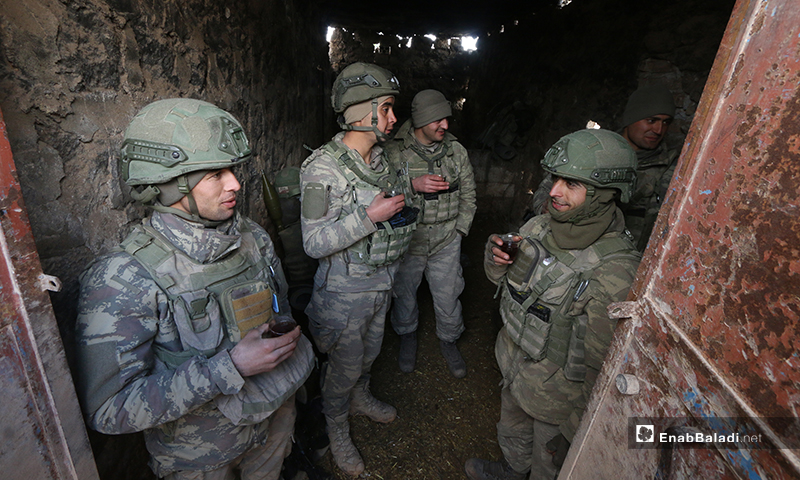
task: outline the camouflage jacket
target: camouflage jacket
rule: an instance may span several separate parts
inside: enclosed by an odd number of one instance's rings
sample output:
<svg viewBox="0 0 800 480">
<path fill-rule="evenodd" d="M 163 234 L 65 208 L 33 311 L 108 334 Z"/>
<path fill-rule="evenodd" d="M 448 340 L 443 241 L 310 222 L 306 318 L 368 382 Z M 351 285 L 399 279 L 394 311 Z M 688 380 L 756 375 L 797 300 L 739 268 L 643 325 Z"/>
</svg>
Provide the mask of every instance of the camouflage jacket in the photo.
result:
<svg viewBox="0 0 800 480">
<path fill-rule="evenodd" d="M 613 336 L 616 322 L 608 317 L 606 309 L 609 304 L 624 300 L 632 283 L 641 257 L 628 241 L 629 250 L 606 258 L 590 272 L 583 272 L 581 278 L 589 280 L 581 294 L 570 289 L 558 295 L 560 302 L 572 301 L 564 313 L 574 319 L 573 328 L 582 328 L 585 324 L 584 345 L 585 376 L 583 381 L 573 381 L 567 378 L 563 368 L 546 356 L 539 361 L 532 361 L 523 349 L 511 338 L 506 324 L 501 330 L 496 343 L 495 352 L 504 380 L 504 386 L 510 388 L 512 394 L 526 412 L 533 417 L 545 422 L 559 425 L 566 438 L 571 440 L 577 428 Z M 551 255 L 539 260 L 539 268 L 557 262 L 560 256 L 549 227 L 550 215 L 544 214 L 533 218 L 524 224 L 519 232 L 523 237 L 530 236 L 532 232 L 541 232 L 536 237 L 546 246 Z M 484 259 L 484 266 L 488 279 L 503 289 L 508 266 L 494 264 L 491 253 L 492 242 L 487 242 Z M 622 237 L 624 229 L 624 222 L 621 213 L 618 209 L 616 217 L 602 238 Z M 504 295 L 500 302 L 513 302 L 510 296 Z M 548 297 L 546 291 L 541 298 Z"/>
<path fill-rule="evenodd" d="M 666 194 L 676 166 L 676 160 L 680 150 L 669 149 L 663 141 L 656 150 L 637 150 L 637 179 L 636 188 L 629 203 L 619 205 L 625 216 L 625 226 L 633 236 L 637 250 L 644 251 L 651 233 L 660 208 Z M 536 216 L 548 212 L 547 203 L 549 199 L 549 192 L 553 185 L 552 175 L 548 174 L 542 181 L 533 195 L 531 213 Z"/>
<path fill-rule="evenodd" d="M 385 266 L 374 267 L 360 262 L 350 250 L 357 242 L 377 232 L 378 226 L 368 217 L 366 210 L 377 193 L 357 189 L 348 179 L 337 160 L 323 146 L 313 152 L 301 165 L 301 221 L 304 249 L 310 257 L 319 259 L 319 266 L 315 275 L 315 287 L 339 293 L 350 293 L 391 290 L 394 276 L 399 266 L 399 259 Z M 372 149 L 369 168 L 379 173 L 392 167 L 386 161 L 382 148 L 376 144 Z M 338 148 L 346 148 L 354 159 L 362 160 L 358 152 L 348 147 L 342 142 L 345 132 L 340 132 L 330 141 L 339 143 Z M 324 197 L 320 204 L 312 207 L 309 198 L 309 190 L 318 187 L 323 193 Z M 311 213 L 312 209 L 320 211 Z"/>
<path fill-rule="evenodd" d="M 637 180 L 636 189 L 629 203 L 621 206 L 626 220 L 626 226 L 634 237 L 638 250 L 643 251 L 647 244 L 661 206 L 665 197 L 674 172 L 679 151 L 668 148 L 665 140 L 654 150 L 643 150 L 637 151 Z"/>
<path fill-rule="evenodd" d="M 395 138 L 386 148 L 390 160 L 395 167 L 409 175 L 409 180 L 430 173 L 440 175 L 448 180 L 451 186 L 452 193 L 426 194 L 413 192 L 411 200 L 413 205 L 420 209 L 419 224 L 414 233 L 409 249 L 410 255 L 430 255 L 436 253 L 449 244 L 458 233 L 466 236 L 470 230 L 476 210 L 476 189 L 473 171 L 467 151 L 456 139 L 453 135 L 447 132 L 444 139 L 431 154 L 431 158 L 441 157 L 431 164 L 415 150 L 417 142 L 411 120 L 407 120 L 400 128 Z M 448 210 L 447 201 L 457 202 L 451 215 L 440 210 Z M 438 213 L 438 218 L 447 218 L 442 221 L 436 219 Z"/>
<path fill-rule="evenodd" d="M 210 470 L 226 464 L 258 443 L 266 441 L 267 424 L 236 426 L 215 407 L 214 397 L 237 394 L 246 382 L 236 369 L 227 349 L 222 349 L 209 358 L 198 354 L 173 369 L 155 355 L 157 349 L 179 352 L 183 349 L 168 297 L 135 258 L 123 251 L 115 251 L 97 259 L 82 276 L 77 321 L 77 388 L 88 425 L 105 434 L 120 434 L 144 431 L 153 471 L 160 477 L 176 470 Z M 237 215 L 216 229 L 207 228 L 174 215 L 156 212 L 145 221 L 193 260 L 204 264 L 215 263 L 240 247 L 239 224 L 247 222 L 249 231 L 260 238 L 261 254 L 276 273 L 275 279 L 280 288 L 278 299 L 281 311 L 289 312 L 286 283 L 269 235 L 255 222 Z"/>
</svg>

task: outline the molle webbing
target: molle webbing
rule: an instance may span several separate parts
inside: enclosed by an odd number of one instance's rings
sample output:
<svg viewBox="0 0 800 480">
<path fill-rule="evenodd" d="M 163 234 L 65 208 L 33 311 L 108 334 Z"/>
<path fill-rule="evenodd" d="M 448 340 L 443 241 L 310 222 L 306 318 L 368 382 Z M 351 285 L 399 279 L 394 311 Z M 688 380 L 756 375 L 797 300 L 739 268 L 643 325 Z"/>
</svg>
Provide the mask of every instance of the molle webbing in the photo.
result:
<svg viewBox="0 0 800 480">
<path fill-rule="evenodd" d="M 392 227 L 388 221 L 384 221 L 381 228 L 347 248 L 352 254 L 350 259 L 358 259 L 365 264 L 375 268 L 388 265 L 399 259 L 407 251 L 413 232 L 416 228 L 416 223 L 399 227 Z M 388 161 L 384 161 L 384 171 L 379 175 L 370 175 L 362 169 L 362 166 L 356 163 L 346 148 L 336 142 L 328 142 L 323 148 L 337 160 L 339 168 L 353 189 L 359 185 L 366 185 L 370 189 L 379 191 L 395 185 L 400 185 L 400 179 L 396 172 Z M 348 214 L 343 208 L 342 215 Z"/>
<path fill-rule="evenodd" d="M 582 381 L 586 374 L 584 341 L 586 330 L 586 315 L 572 316 L 568 315 L 572 303 L 580 298 L 595 270 L 605 260 L 619 252 L 633 249 L 625 239 L 617 237 L 602 238 L 586 249 L 579 252 L 577 256 L 556 246 L 551 235 L 547 235 L 541 240 L 547 251 L 558 262 L 564 265 L 575 272 L 568 278 L 564 278 L 559 281 L 560 285 L 568 284 L 568 290 L 559 305 L 542 305 L 538 301 L 542 294 L 548 291 L 559 278 L 559 273 L 554 269 L 544 275 L 533 285 L 523 285 L 523 290 L 519 291 L 506 279 L 509 301 L 515 302 L 519 307 L 506 309 L 509 333 L 514 341 L 535 361 L 547 358 L 564 369 L 565 376 L 570 380 Z M 586 261 L 594 257 L 598 260 L 590 264 Z M 539 257 L 537 265 L 541 264 L 543 259 Z M 529 281 L 531 274 L 524 276 Z M 534 272 L 532 267 L 528 273 Z"/>
<path fill-rule="evenodd" d="M 423 200 L 421 207 L 420 223 L 430 225 L 443 223 L 458 217 L 460 204 L 459 199 L 459 189 L 458 178 L 453 178 L 454 183 L 446 190 L 436 192 L 422 193 Z M 427 161 L 427 174 L 437 174 L 438 170 L 442 168 L 442 159 L 453 155 L 454 150 L 450 141 L 445 140 L 438 152 L 432 154 L 419 146 L 416 141 L 408 142 L 409 148 L 420 158 Z M 412 155 L 405 152 L 406 156 Z M 418 173 L 420 169 L 415 169 Z"/>
<path fill-rule="evenodd" d="M 329 152 L 337 161 L 341 166 L 346 167 L 341 169 L 350 182 L 354 183 L 353 175 L 357 177 L 363 182 L 379 189 L 384 189 L 399 184 L 399 178 L 397 174 L 390 166 L 389 162 L 383 161 L 386 173 L 380 177 L 370 178 L 370 175 L 366 174 L 361 167 L 352 157 L 347 149 L 336 142 L 327 142 L 323 148 Z"/>
<path fill-rule="evenodd" d="M 168 274 L 160 275 L 155 271 L 157 267 L 177 253 L 177 249 L 155 229 L 147 224 L 139 227 L 127 238 L 121 244 L 122 249 L 138 260 L 148 271 L 159 286 L 169 297 L 171 288 L 178 282 Z M 254 278 L 256 272 L 268 267 L 264 256 L 254 263 L 239 251 L 223 260 L 204 266 L 202 273 L 189 273 L 192 288 L 197 290 L 215 285 L 243 274 L 247 280 Z M 242 233 L 249 233 L 242 222 Z"/>
<path fill-rule="evenodd" d="M 200 264 L 183 253 L 150 225 L 140 225 L 122 242 L 121 248 L 137 259 L 168 298 L 179 331 L 184 352 L 170 352 L 156 349 L 160 359 L 169 365 L 176 366 L 192 356 L 200 354 L 207 357 L 238 342 L 248 329 L 268 321 L 277 306 L 277 291 L 273 270 L 261 252 L 265 243 L 251 232 L 243 220 L 239 224 L 242 246 L 222 260 L 208 264 Z M 272 301 L 260 302 L 261 312 L 257 319 L 242 316 L 253 312 L 253 308 L 241 310 L 241 302 L 261 299 L 258 294 L 260 290 L 265 290 Z M 218 308 L 221 313 L 223 339 L 216 336 L 212 317 Z M 244 301 L 244 295 L 250 295 L 254 297 Z M 232 290 L 246 292 L 233 295 Z M 184 310 L 189 319 L 183 317 Z"/>
<path fill-rule="evenodd" d="M 447 190 L 437 191 L 439 192 L 424 193 L 423 196 L 425 200 L 436 200 L 441 195 L 452 193 L 458 191 L 460 187 L 457 183 L 456 185 L 450 186 Z"/>
<path fill-rule="evenodd" d="M 441 159 L 452 153 L 452 149 L 449 142 L 444 142 L 442 148 L 439 152 L 432 154 L 419 147 L 416 142 L 412 142 L 409 147 L 428 163 L 428 174 L 434 174 L 434 165 L 441 166 Z"/>
</svg>

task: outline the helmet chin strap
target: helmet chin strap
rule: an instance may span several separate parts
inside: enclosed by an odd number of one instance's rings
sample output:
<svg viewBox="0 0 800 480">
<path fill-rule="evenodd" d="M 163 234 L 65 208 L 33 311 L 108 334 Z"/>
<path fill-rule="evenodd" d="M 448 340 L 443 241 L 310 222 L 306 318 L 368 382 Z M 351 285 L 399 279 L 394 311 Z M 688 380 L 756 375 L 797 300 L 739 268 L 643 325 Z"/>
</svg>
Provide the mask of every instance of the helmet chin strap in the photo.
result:
<svg viewBox="0 0 800 480">
<path fill-rule="evenodd" d="M 178 191 L 184 194 L 188 200 L 191 213 L 172 207 L 162 205 L 157 203 L 152 205 L 153 209 L 160 212 L 173 214 L 192 222 L 199 223 L 208 228 L 214 228 L 224 222 L 220 221 L 214 221 L 206 219 L 200 216 L 198 207 L 189 187 L 187 174 L 177 177 Z"/>
<path fill-rule="evenodd" d="M 378 143 L 383 143 L 390 139 L 389 135 L 386 134 L 378 129 L 378 103 L 377 98 L 371 100 L 372 110 L 371 126 L 354 126 L 351 124 L 346 124 L 342 121 L 338 121 L 340 126 L 343 130 L 371 132 L 375 133 Z"/>
<path fill-rule="evenodd" d="M 584 201 L 588 202 L 592 200 L 590 199 L 595 195 L 596 191 L 594 186 L 586 183 L 584 183 L 584 185 L 586 189 L 586 200 Z"/>
</svg>

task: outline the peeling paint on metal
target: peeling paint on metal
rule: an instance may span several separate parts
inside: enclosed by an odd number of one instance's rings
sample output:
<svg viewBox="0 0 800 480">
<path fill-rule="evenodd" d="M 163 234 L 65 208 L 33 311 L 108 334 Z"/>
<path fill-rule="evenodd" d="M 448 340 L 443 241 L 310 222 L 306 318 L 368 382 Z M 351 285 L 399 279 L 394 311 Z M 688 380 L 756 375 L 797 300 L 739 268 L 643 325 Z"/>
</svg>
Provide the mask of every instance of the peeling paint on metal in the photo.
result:
<svg viewBox="0 0 800 480">
<path fill-rule="evenodd" d="M 604 399 L 592 399 L 612 420 L 620 415 L 655 414 L 677 417 L 685 415 L 706 419 L 729 417 L 744 418 L 743 427 L 763 435 L 771 450 L 720 450 L 717 454 L 687 453 L 685 462 L 676 464 L 686 478 L 800 478 L 800 447 L 800 357 L 800 107 L 800 5 L 788 0 L 738 1 L 707 84 L 665 204 L 666 213 L 660 215 L 654 231 L 666 233 L 650 242 L 631 296 L 640 304 L 636 326 L 625 331 L 624 344 L 613 344 L 611 351 L 618 363 L 608 369 L 614 372 L 634 372 L 652 391 L 623 400 L 609 388 Z M 620 476 L 641 479 L 647 470 L 639 467 Z M 605 367 L 597 384 L 614 379 Z M 603 418 L 593 418 L 592 423 L 604 424 Z M 616 430 L 606 427 L 608 435 Z"/>
</svg>

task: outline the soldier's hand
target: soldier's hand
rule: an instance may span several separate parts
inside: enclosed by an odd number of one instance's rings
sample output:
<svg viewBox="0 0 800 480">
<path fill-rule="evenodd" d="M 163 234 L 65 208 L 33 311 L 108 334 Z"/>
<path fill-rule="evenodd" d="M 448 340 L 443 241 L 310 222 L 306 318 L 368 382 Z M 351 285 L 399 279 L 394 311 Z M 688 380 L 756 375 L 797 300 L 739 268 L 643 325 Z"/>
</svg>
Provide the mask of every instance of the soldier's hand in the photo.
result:
<svg viewBox="0 0 800 480">
<path fill-rule="evenodd" d="M 563 434 L 560 433 L 545 444 L 546 449 L 553 457 L 553 464 L 559 468 L 562 466 L 570 447 L 570 442 L 565 438 Z"/>
<path fill-rule="evenodd" d="M 449 182 L 439 175 L 429 174 L 414 178 L 412 184 L 416 192 L 427 193 L 433 193 L 449 189 Z"/>
<path fill-rule="evenodd" d="M 262 338 L 262 333 L 269 329 L 269 325 L 266 323 L 258 327 L 251 329 L 229 353 L 234 364 L 241 375 L 245 377 L 273 370 L 294 352 L 301 332 L 299 326 L 292 331 L 282 336 L 271 338 Z"/>
<path fill-rule="evenodd" d="M 397 213 L 400 212 L 405 205 L 405 198 L 402 194 L 387 198 L 383 194 L 379 193 L 372 201 L 370 205 L 366 208 L 366 212 L 369 218 L 375 223 L 385 221 L 389 219 Z"/>
<path fill-rule="evenodd" d="M 497 265 L 510 265 L 512 261 L 509 255 L 501 250 L 500 246 L 502 246 L 503 242 L 501 238 L 497 235 L 493 234 L 488 241 L 495 244 L 499 246 L 492 246 L 490 250 L 491 254 L 491 260 Z"/>
</svg>

